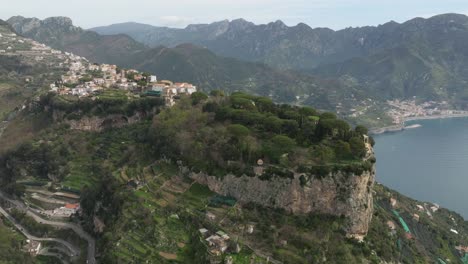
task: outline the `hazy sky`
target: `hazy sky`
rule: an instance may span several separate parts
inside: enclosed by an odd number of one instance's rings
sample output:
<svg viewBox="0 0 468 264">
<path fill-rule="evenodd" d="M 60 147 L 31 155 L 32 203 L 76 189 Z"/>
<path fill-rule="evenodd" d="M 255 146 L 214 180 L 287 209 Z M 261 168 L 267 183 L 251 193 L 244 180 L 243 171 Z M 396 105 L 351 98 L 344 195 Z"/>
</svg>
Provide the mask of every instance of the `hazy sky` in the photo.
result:
<svg viewBox="0 0 468 264">
<path fill-rule="evenodd" d="M 114 23 L 132 21 L 161 26 L 182 27 L 192 23 L 207 23 L 227 19 L 243 18 L 256 23 L 266 23 L 280 19 L 288 25 L 295 25 L 301 21 L 313 27 L 329 27 L 335 29 L 339 29 L 351 26 L 378 25 L 391 20 L 402 22 L 417 16 L 426 17 L 443 13 L 459 13 L 468 14 L 468 0 L 12 0 L 0 8 L 0 19 L 7 19 L 14 15 L 43 18 L 51 16 L 67 16 L 73 19 L 75 25 L 86 28 Z"/>
</svg>

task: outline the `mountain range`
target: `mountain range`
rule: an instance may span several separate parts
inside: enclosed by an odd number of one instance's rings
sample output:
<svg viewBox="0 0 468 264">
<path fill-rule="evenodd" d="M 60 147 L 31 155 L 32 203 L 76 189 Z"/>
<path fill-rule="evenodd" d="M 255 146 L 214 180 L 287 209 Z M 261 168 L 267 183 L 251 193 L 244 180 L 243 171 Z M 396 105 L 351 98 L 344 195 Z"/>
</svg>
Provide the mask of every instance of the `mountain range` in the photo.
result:
<svg viewBox="0 0 468 264">
<path fill-rule="evenodd" d="M 48 49 L 48 54 L 43 54 L 43 46 L 38 43 L 33 43 L 33 41 L 17 35 L 13 28 L 6 22 L 0 19 L 0 35 L 1 39 L 0 46 L 0 73 L 0 119 L 8 119 L 8 115 L 24 101 L 41 88 L 56 80 L 64 70 L 65 59 L 62 54 L 52 53 Z"/>
<path fill-rule="evenodd" d="M 9 19 L 8 23 L 20 34 L 46 44 L 54 48 L 70 52 L 85 57 L 93 62 L 116 64 L 122 67 L 134 68 L 138 70 L 151 72 L 157 74 L 159 79 L 166 79 L 183 82 L 192 82 L 204 90 L 221 89 L 229 91 L 237 91 L 242 90 L 273 98 L 279 102 L 312 104 L 316 107 L 323 109 L 336 111 L 336 107 L 341 104 L 344 109 L 349 109 L 355 106 L 356 102 L 367 97 L 355 87 L 349 87 L 327 78 L 317 78 L 305 73 L 291 70 L 282 70 L 272 67 L 260 62 L 251 62 L 217 55 L 209 49 L 191 44 L 180 44 L 171 48 L 163 46 L 151 47 L 141 44 L 124 34 L 108 35 L 102 35 L 74 26 L 69 18 L 61 17 L 55 17 L 42 20 L 35 18 L 26 18 L 17 16 Z"/>
<path fill-rule="evenodd" d="M 465 109 L 468 101 L 468 93 L 465 89 L 468 81 L 468 49 L 465 44 L 468 39 L 468 16 L 455 14 L 443 14 L 428 19 L 416 18 L 403 23 L 390 22 L 374 27 L 349 28 L 336 31 L 325 28 L 312 28 L 304 24 L 289 27 L 280 21 L 258 26 L 242 19 L 187 26 L 184 30 L 133 23 L 125 23 L 85 30 L 73 25 L 69 18 L 58 17 L 41 20 L 34 18 L 12 17 L 8 21 L 18 33 L 56 48 L 66 50 L 100 63 L 109 63 L 155 73 L 162 79 L 183 80 L 192 82 L 206 90 L 221 88 L 230 91 L 243 90 L 270 97 L 280 102 L 313 105 L 318 108 L 338 112 L 344 116 L 350 114 L 350 109 L 367 109 L 363 116 L 374 116 L 363 121 L 370 126 L 382 125 L 377 116 L 383 115 L 387 100 L 448 101 L 452 108 Z"/>
<path fill-rule="evenodd" d="M 439 39 L 439 43 L 443 43 L 446 36 L 452 31 L 465 30 L 468 20 L 467 16 L 455 14 L 446 14 L 427 19 L 416 18 L 401 24 L 392 21 L 375 27 L 348 28 L 336 31 L 326 28 L 312 28 L 302 23 L 292 27 L 288 27 L 280 20 L 264 25 L 256 25 L 243 19 L 238 19 L 230 21 L 226 20 L 209 24 L 202 24 L 190 25 L 183 29 L 159 27 L 136 23 L 124 23 L 89 29 L 103 35 L 126 34 L 138 41 L 150 46 L 156 46 L 163 45 L 171 47 L 184 43 L 191 43 L 206 47 L 220 55 L 247 60 L 260 61 L 282 68 L 310 70 L 320 65 L 345 61 L 355 57 L 366 56 L 413 43 L 417 41 L 423 45 Z"/>
<path fill-rule="evenodd" d="M 188 42 L 206 47 L 219 55 L 246 60 L 263 62 L 275 68 L 300 70 L 329 78 L 338 79 L 347 84 L 353 83 L 372 95 L 385 99 L 401 98 L 406 99 L 416 96 L 423 100 L 448 100 L 459 106 L 465 106 L 467 96 L 465 92 L 467 71 L 466 57 L 468 50 L 464 44 L 468 38 L 468 16 L 456 14 L 445 14 L 432 17 L 428 19 L 416 18 L 400 24 L 393 21 L 374 27 L 348 28 L 336 31 L 325 28 L 312 28 L 304 24 L 289 27 L 280 21 L 273 22 L 265 25 L 256 25 L 241 19 L 230 21 L 226 20 L 210 24 L 190 25 L 184 29 L 177 29 L 158 27 L 135 23 L 126 23 L 90 29 L 103 35 L 124 33 L 141 42 L 151 46 L 162 45 L 172 46 Z"/>
<path fill-rule="evenodd" d="M 25 18 L 20 16 L 16 16 L 11 18 L 7 21 L 14 29 L 18 33 L 59 50 L 65 50 L 90 59 L 97 62 L 101 62 L 108 61 L 112 63 L 117 63 L 122 62 L 121 57 L 126 57 L 146 48 L 144 45 L 135 41 L 127 35 L 121 34 L 110 36 L 103 36 L 91 31 L 87 31 L 73 25 L 72 20 L 66 17 L 53 17 L 42 20 L 35 18 Z"/>
</svg>

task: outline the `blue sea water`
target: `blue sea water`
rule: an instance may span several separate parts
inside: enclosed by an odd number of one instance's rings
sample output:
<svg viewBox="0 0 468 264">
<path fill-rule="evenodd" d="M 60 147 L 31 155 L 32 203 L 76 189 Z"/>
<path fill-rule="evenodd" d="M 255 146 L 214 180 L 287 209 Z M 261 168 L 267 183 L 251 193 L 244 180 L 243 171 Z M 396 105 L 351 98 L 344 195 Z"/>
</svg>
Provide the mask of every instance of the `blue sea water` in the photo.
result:
<svg viewBox="0 0 468 264">
<path fill-rule="evenodd" d="M 407 130 L 400 132 L 390 133 L 374 136 L 376 143 L 375 150 L 377 161 L 377 181 L 403 194 L 422 201 L 433 202 L 457 212 L 468 219 L 468 118 L 452 118 L 448 119 L 423 120 L 408 122 L 407 125 L 419 124 L 423 127 Z"/>
</svg>

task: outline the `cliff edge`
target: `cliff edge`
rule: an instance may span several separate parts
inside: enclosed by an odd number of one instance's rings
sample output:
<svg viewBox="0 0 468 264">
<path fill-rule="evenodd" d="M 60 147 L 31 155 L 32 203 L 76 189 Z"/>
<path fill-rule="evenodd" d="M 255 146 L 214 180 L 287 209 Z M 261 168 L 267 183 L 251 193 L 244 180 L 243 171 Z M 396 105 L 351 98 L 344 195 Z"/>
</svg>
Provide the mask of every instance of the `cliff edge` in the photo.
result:
<svg viewBox="0 0 468 264">
<path fill-rule="evenodd" d="M 292 179 L 275 177 L 271 180 L 261 179 L 266 170 L 257 169 L 264 172 L 252 177 L 244 175 L 240 177 L 230 174 L 221 178 L 203 173 L 190 173 L 190 177 L 200 183 L 208 186 L 210 190 L 222 195 L 234 197 L 241 203 L 255 203 L 267 207 L 283 209 L 290 213 L 299 214 L 318 213 L 345 217 L 347 223 L 344 228 L 348 237 L 361 240 L 367 235 L 373 212 L 373 188 L 375 181 L 375 164 L 370 170 L 366 170 L 359 174 L 352 172 L 341 171 L 331 172 L 324 176 L 310 175 L 295 172 Z M 367 154 L 363 161 L 374 159 L 373 149 L 366 136 Z M 304 184 L 303 178 L 309 178 Z"/>
</svg>

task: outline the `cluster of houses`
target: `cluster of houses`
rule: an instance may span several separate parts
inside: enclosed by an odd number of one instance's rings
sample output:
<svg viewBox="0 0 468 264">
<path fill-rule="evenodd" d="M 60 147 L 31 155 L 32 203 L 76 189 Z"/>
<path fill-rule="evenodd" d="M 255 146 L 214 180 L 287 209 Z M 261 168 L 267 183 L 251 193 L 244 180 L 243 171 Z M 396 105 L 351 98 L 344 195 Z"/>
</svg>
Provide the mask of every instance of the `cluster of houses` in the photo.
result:
<svg viewBox="0 0 468 264">
<path fill-rule="evenodd" d="M 450 109 L 450 104 L 446 101 L 439 102 L 433 101 L 419 103 L 414 100 L 391 100 L 386 102 L 390 106 L 390 110 L 387 111 L 387 115 L 392 118 L 394 124 L 401 124 L 405 121 L 412 118 L 418 117 L 441 116 L 463 116 L 467 114 L 467 111 L 458 110 L 454 110 Z"/>
<path fill-rule="evenodd" d="M 33 62 L 41 62 L 52 68 L 66 68 L 71 67 L 74 62 L 88 62 L 85 58 L 75 55 L 74 54 L 53 49 L 36 41 L 22 37 L 10 32 L 0 32 L 0 55 L 11 56 L 20 56 Z"/>
<path fill-rule="evenodd" d="M 174 83 L 170 81 L 165 80 L 152 84 L 145 92 L 146 95 L 162 96 L 165 99 L 166 105 L 170 106 L 174 105 L 175 101 L 173 101 L 179 97 L 177 96 L 184 95 L 189 95 L 197 91 L 197 87 L 189 83 Z"/>
<path fill-rule="evenodd" d="M 155 75 L 145 74 L 133 69 L 119 69 L 116 65 L 102 64 L 91 64 L 86 61 L 78 60 L 71 63 L 68 72 L 62 76 L 60 80 L 50 85 L 50 90 L 61 95 L 74 95 L 80 97 L 85 97 L 92 96 L 98 91 L 106 89 L 117 89 L 131 92 L 141 95 L 163 97 L 167 105 L 171 106 L 175 103 L 174 101 L 178 96 L 186 94 L 189 95 L 197 91 L 197 87 L 189 83 L 175 83 L 165 80 L 159 81 Z"/>
<path fill-rule="evenodd" d="M 85 97 L 92 96 L 98 91 L 106 89 L 116 89 L 128 91 L 141 95 L 163 97 L 168 106 L 172 106 L 177 98 L 182 95 L 188 94 L 189 95 L 197 91 L 197 87 L 189 83 L 175 83 L 165 80 L 159 81 L 155 75 L 147 74 L 131 69 L 119 69 L 116 65 L 104 64 L 95 64 L 91 63 L 86 59 L 72 53 L 56 50 L 30 39 L 27 39 L 10 32 L 4 32 L 0 30 L 0 55 L 17 56 L 22 56 L 31 60 L 45 63 L 49 66 L 62 69 L 69 69 L 66 73 L 62 75 L 60 80 L 50 84 L 50 90 L 61 95 L 72 95 L 80 97 Z"/>
</svg>

